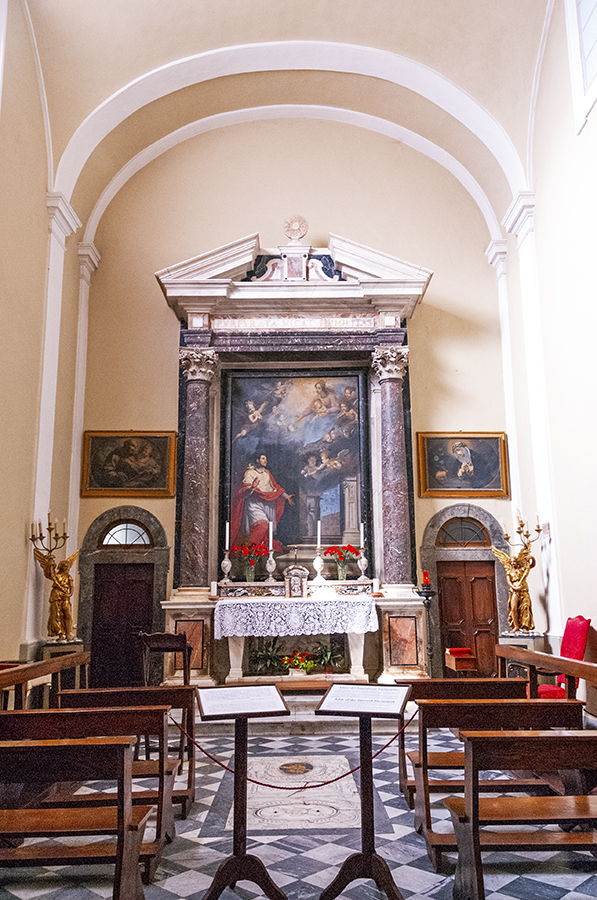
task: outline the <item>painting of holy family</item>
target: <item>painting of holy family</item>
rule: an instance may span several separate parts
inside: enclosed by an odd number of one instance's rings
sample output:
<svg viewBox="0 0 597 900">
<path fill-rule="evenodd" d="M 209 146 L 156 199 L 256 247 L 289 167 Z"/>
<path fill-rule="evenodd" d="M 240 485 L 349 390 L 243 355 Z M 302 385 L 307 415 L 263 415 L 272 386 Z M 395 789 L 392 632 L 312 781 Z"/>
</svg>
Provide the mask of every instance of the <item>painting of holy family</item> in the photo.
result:
<svg viewBox="0 0 597 900">
<path fill-rule="evenodd" d="M 225 372 L 223 426 L 225 432 L 223 519 L 229 521 L 231 546 L 249 541 L 268 543 L 270 522 L 272 526 L 274 551 L 285 552 L 291 547 L 315 546 L 320 522 L 322 545 L 358 543 L 361 521 L 367 526 L 367 505 L 365 500 L 367 487 L 367 407 L 364 374 L 358 371 L 321 370 L 317 372 L 245 372 Z"/>
</svg>

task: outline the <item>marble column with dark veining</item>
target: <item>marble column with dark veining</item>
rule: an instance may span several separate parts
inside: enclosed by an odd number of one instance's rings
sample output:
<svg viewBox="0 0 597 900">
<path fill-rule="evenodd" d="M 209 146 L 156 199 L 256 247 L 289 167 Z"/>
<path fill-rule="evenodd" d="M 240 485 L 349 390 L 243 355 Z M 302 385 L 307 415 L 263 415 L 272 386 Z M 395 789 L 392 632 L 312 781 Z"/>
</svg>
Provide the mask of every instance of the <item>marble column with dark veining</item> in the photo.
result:
<svg viewBox="0 0 597 900">
<path fill-rule="evenodd" d="M 403 402 L 403 381 L 408 361 L 408 348 L 396 347 L 377 347 L 372 355 L 372 366 L 379 379 L 381 398 L 381 458 L 384 582 L 391 584 L 407 584 L 412 582 L 408 481 Z"/>
<path fill-rule="evenodd" d="M 215 351 L 181 348 L 180 355 L 182 369 L 187 382 L 186 426 L 181 524 L 180 575 L 180 587 L 201 586 L 207 585 L 208 571 L 210 492 L 210 453 L 209 402 L 210 386 L 218 368 L 218 357 Z"/>
</svg>

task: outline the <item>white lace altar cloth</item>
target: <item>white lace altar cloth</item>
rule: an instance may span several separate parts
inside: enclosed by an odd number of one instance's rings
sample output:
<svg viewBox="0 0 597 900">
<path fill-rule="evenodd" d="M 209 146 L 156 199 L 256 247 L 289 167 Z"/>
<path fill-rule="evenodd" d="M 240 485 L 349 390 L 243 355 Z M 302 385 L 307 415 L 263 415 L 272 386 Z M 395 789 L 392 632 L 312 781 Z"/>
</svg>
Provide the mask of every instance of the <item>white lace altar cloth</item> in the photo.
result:
<svg viewBox="0 0 597 900">
<path fill-rule="evenodd" d="M 304 599 L 249 598 L 222 599 L 217 602 L 214 614 L 214 633 L 216 639 L 233 636 L 274 636 L 343 633 L 364 633 L 378 630 L 378 620 L 374 599 L 369 596 L 342 596 L 341 597 Z"/>
</svg>

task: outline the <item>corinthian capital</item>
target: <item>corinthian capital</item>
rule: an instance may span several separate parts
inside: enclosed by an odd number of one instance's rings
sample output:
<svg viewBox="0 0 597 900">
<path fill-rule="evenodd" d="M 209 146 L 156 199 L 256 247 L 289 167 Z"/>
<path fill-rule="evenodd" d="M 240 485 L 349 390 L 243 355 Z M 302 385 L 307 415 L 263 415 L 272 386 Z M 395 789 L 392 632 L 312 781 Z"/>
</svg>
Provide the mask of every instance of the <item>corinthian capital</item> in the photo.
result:
<svg viewBox="0 0 597 900">
<path fill-rule="evenodd" d="M 391 347 L 378 347 L 373 351 L 372 358 L 372 367 L 381 381 L 392 379 L 395 380 L 402 380 L 407 370 L 409 348 Z"/>
<path fill-rule="evenodd" d="M 211 383 L 216 373 L 219 362 L 218 356 L 215 350 L 206 349 L 180 348 L 180 357 L 183 373 L 187 381 L 204 381 Z"/>
</svg>

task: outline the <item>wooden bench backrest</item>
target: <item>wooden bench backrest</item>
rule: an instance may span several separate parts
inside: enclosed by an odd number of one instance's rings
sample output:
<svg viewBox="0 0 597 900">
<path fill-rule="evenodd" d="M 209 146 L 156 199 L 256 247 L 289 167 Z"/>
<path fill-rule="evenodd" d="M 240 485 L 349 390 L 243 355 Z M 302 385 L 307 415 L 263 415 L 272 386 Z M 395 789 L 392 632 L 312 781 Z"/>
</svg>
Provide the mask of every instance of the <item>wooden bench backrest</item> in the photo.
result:
<svg viewBox="0 0 597 900">
<path fill-rule="evenodd" d="M 448 679 L 438 678 L 436 679 L 396 679 L 396 684 L 403 686 L 411 686 L 410 700 L 429 699 L 497 699 L 502 698 L 521 699 L 526 698 L 527 680 L 519 678 L 488 678 Z"/>
<path fill-rule="evenodd" d="M 59 702 L 60 708 L 78 708 L 119 707 L 153 705 L 168 705 L 175 709 L 184 709 L 194 712 L 196 695 L 196 687 L 181 685 L 162 685 L 151 687 L 99 688 L 61 691 L 59 695 Z"/>
<path fill-rule="evenodd" d="M 0 741 L 0 782 L 13 783 L 40 783 L 72 781 L 95 779 L 99 780 L 118 779 L 130 801 L 132 762 L 136 736 L 108 736 L 104 737 L 72 738 L 60 740 L 34 740 Z"/>
<path fill-rule="evenodd" d="M 549 727 L 579 729 L 583 727 L 583 702 L 578 700 L 485 699 L 457 700 L 423 700 L 418 700 L 420 729 L 435 728 L 456 728 L 473 730 L 487 728 L 494 730 L 504 728 L 512 729 L 513 724 L 525 729 L 544 729 Z"/>
<path fill-rule="evenodd" d="M 597 769 L 597 731 L 592 730 L 519 730 L 481 731 L 463 730 L 458 733 L 464 743 L 465 757 L 465 765 L 473 771 L 492 769 L 532 769 L 545 772 L 573 768 L 581 770 Z"/>
<path fill-rule="evenodd" d="M 0 740 L 14 741 L 27 739 L 46 740 L 65 738 L 79 738 L 99 736 L 116 736 L 124 734 L 149 734 L 159 736 L 161 745 L 167 748 L 169 706 L 146 706 L 141 707 L 84 709 L 42 710 L 24 710 L 5 712 L 0 712 Z"/>
</svg>

